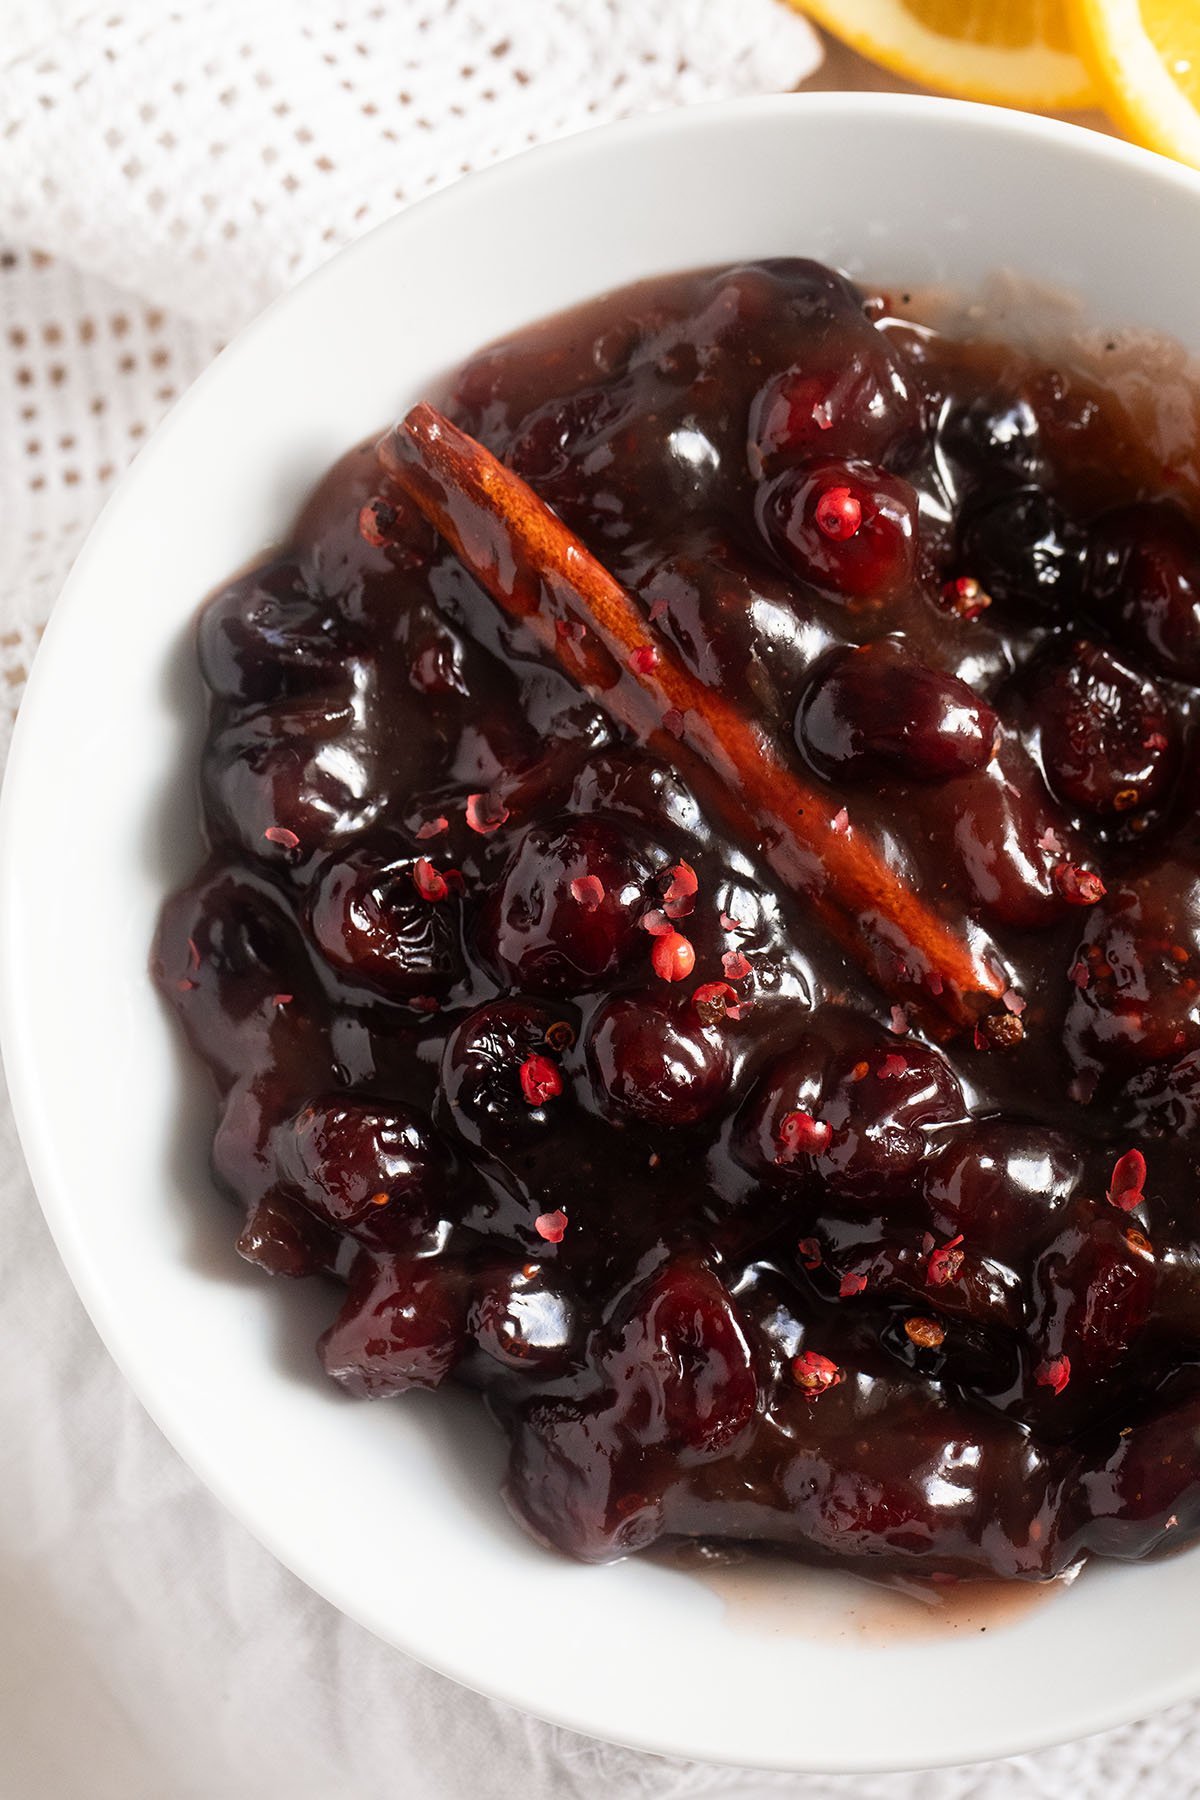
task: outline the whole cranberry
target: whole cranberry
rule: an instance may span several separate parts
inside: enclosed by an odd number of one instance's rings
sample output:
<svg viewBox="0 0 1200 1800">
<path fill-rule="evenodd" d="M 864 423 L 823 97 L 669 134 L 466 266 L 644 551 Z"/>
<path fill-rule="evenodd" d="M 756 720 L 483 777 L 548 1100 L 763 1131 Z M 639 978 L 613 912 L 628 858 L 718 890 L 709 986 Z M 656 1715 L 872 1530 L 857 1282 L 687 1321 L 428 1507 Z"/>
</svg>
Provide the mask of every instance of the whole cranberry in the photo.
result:
<svg viewBox="0 0 1200 1800">
<path fill-rule="evenodd" d="M 924 1172 L 924 1191 L 930 1211 L 929 1226 L 940 1243 L 962 1236 L 972 1256 L 997 1258 L 1005 1264 L 1020 1267 L 1031 1243 L 1037 1241 L 1069 1202 L 1084 1174 L 1080 1148 L 1065 1134 L 1037 1126 L 1003 1119 L 982 1119 L 946 1134 Z"/>
<path fill-rule="evenodd" d="M 251 572 L 215 595 L 205 606 L 198 621 L 198 649 L 201 671 L 210 689 L 222 698 L 249 706 L 336 685 L 349 675 L 350 645 L 345 624 L 333 606 L 312 590 L 301 568 L 292 559 L 281 559 Z"/>
<path fill-rule="evenodd" d="M 808 259 L 779 257 L 720 271 L 705 283 L 686 317 L 668 336 L 672 365 L 683 364 L 692 386 L 693 404 L 702 398 L 737 419 L 736 454 L 740 462 L 746 439 L 746 418 L 759 367 L 783 368 L 804 357 L 818 358 L 831 333 L 847 344 L 857 332 L 870 331 L 863 313 L 861 293 L 845 277 Z M 655 344 L 657 367 L 664 365 L 662 339 Z M 686 362 L 679 352 L 691 352 Z"/>
<path fill-rule="evenodd" d="M 697 405 L 694 390 L 678 382 L 676 370 L 682 363 L 685 376 L 698 368 L 695 345 L 678 340 L 673 346 L 661 343 L 662 380 L 643 370 L 623 379 L 545 402 L 523 420 L 505 460 L 574 528 L 623 543 L 652 534 L 656 509 L 668 495 L 682 510 L 711 505 L 722 467 L 721 438 L 725 435 L 720 418 Z"/>
<path fill-rule="evenodd" d="M 658 626 L 705 685 L 723 689 L 730 697 L 744 695 L 748 705 L 776 712 L 784 710 L 817 656 L 836 642 L 814 597 L 807 603 L 794 582 L 762 561 L 752 565 L 746 555 L 725 542 L 705 538 L 651 559 L 637 570 L 633 581 L 642 602 Z"/>
<path fill-rule="evenodd" d="M 675 768 L 648 755 L 615 748 L 589 757 L 580 770 L 570 797 L 570 811 L 575 814 L 611 813 L 654 835 L 669 827 L 695 834 L 702 819 L 695 798 Z"/>
<path fill-rule="evenodd" d="M 806 339 L 830 327 L 863 319 L 863 294 L 845 275 L 812 258 L 773 257 L 719 271 L 710 280 L 698 310 L 704 329 L 699 333 L 706 348 L 737 348 L 743 340 L 734 333 L 770 329 L 779 323 L 790 337 L 803 333 Z"/>
<path fill-rule="evenodd" d="M 1167 1381 L 1148 1410 L 1125 1425 L 1119 1413 L 1106 1430 L 1098 1458 L 1088 1461 L 1072 1499 L 1083 1517 L 1077 1543 L 1094 1554 L 1126 1558 L 1139 1557 L 1193 1540 L 1200 1518 L 1200 1492 L 1195 1457 L 1179 1455 L 1179 1446 L 1200 1440 L 1200 1398 L 1193 1370 L 1186 1370 Z"/>
<path fill-rule="evenodd" d="M 412 1250 L 433 1237 L 444 1211 L 454 1164 L 427 1119 L 406 1106 L 388 1106 L 341 1095 L 316 1100 L 302 1108 L 277 1134 L 279 1164 L 282 1177 L 316 1216 L 375 1250 Z"/>
<path fill-rule="evenodd" d="M 271 1189 L 249 1209 L 235 1247 L 240 1257 L 270 1274 L 296 1279 L 335 1272 L 342 1239 L 279 1189 Z"/>
<path fill-rule="evenodd" d="M 258 1010 L 270 994 L 280 991 L 303 956 L 300 937 L 279 898 L 268 886 L 230 867 L 217 865 L 204 880 L 172 897 L 165 911 L 157 949 L 165 981 L 188 981 L 191 991 L 203 991 L 211 981 L 219 990 L 220 1004 L 232 1022 Z"/>
<path fill-rule="evenodd" d="M 994 480 L 999 469 L 1024 483 L 1038 482 L 1044 474 L 1045 458 L 1038 418 L 1028 399 L 1019 393 L 990 388 L 967 399 L 955 398 L 946 408 L 938 429 L 938 445 L 944 457 L 962 468 L 970 480 Z"/>
<path fill-rule="evenodd" d="M 381 806 L 380 787 L 375 779 L 373 751 L 359 729 L 352 707 L 332 701 L 273 705 L 239 717 L 208 739 L 200 776 L 207 823 L 216 841 L 230 841 L 256 860 L 281 869 L 301 864 L 369 826 Z"/>
<path fill-rule="evenodd" d="M 325 864 L 310 887 L 306 901 L 307 927 L 323 957 L 339 975 L 397 1001 L 445 994 L 465 972 L 460 933 L 460 901 L 429 857 L 418 871 L 418 859 L 391 839 L 364 840 L 348 855 Z M 418 875 L 424 875 L 424 894 L 418 884 Z"/>
<path fill-rule="evenodd" d="M 1200 680 L 1200 530 L 1180 508 L 1169 502 L 1146 502 L 1117 509 L 1100 519 L 1092 529 L 1087 598 L 1088 607 L 1099 623 L 1133 651 L 1147 657 L 1161 673 L 1189 682 Z"/>
<path fill-rule="evenodd" d="M 485 901 L 475 930 L 478 953 L 509 985 L 534 992 L 576 993 L 602 986 L 645 952 L 645 936 L 637 923 L 648 907 L 644 894 L 650 869 L 629 838 L 616 827 L 601 820 L 572 819 L 557 827 L 533 826 L 520 840 L 505 871 Z"/>
<path fill-rule="evenodd" d="M 801 1178 L 814 1171 L 835 1195 L 857 1201 L 910 1196 L 919 1166 L 929 1149 L 924 1128 L 964 1117 L 964 1098 L 950 1066 L 936 1051 L 909 1037 L 896 1037 L 858 1016 L 848 1014 L 804 1035 L 764 1071 L 742 1109 L 735 1128 L 734 1147 L 739 1159 L 756 1174 L 778 1178 Z M 798 1154 L 793 1119 L 798 1113 L 821 1129 L 819 1138 L 806 1127 Z"/>
<path fill-rule="evenodd" d="M 217 1180 L 249 1208 L 278 1183 L 279 1173 L 276 1132 L 292 1109 L 287 1088 L 274 1071 L 240 1079 L 225 1094 L 212 1144 L 211 1165 Z"/>
<path fill-rule="evenodd" d="M 1104 898 L 1088 910 L 1086 931 L 1069 964 L 1072 992 L 1065 1025 L 1067 1048 L 1078 1065 L 1093 1062 L 1127 1074 L 1146 1065 L 1174 1060 L 1200 1047 L 1200 885 L 1195 867 L 1181 860 L 1167 859 L 1110 888 Z"/>
<path fill-rule="evenodd" d="M 1164 798 L 1180 759 L 1180 721 L 1158 686 L 1103 648 L 1080 639 L 1064 654 L 1043 666 L 1036 677 L 1032 703 L 1033 717 L 1040 733 L 1041 762 L 1050 788 L 1069 808 L 1098 815 L 1130 813 L 1152 805 Z"/>
<path fill-rule="evenodd" d="M 212 1146 L 211 1163 L 216 1179 L 244 1205 L 247 1218 L 237 1241 L 238 1254 L 269 1272 L 291 1278 L 303 1277 L 334 1268 L 341 1238 L 281 1188 L 278 1149 L 279 1127 L 291 1108 L 286 1085 L 275 1070 L 237 1081 L 225 1096 Z"/>
<path fill-rule="evenodd" d="M 1063 917 L 1064 901 L 1052 875 L 1059 859 L 1044 847 L 1053 822 L 1062 822 L 1044 799 L 1033 762 L 1017 739 L 1003 742 L 999 755 L 985 769 L 970 777 L 958 792 L 951 830 L 951 855 L 958 868 L 960 882 L 971 904 L 1001 923 L 1026 928 L 1046 927 Z"/>
<path fill-rule="evenodd" d="M 883 768 L 921 781 L 940 781 L 984 766 L 993 752 L 998 726 L 996 714 L 964 681 L 929 667 L 911 654 L 899 639 L 887 637 L 861 647 L 837 652 L 822 664 L 802 697 L 795 721 L 795 741 L 819 772 L 829 778 L 876 774 Z"/>
<path fill-rule="evenodd" d="M 605 1360 L 605 1373 L 616 1394 L 620 1424 L 642 1445 L 668 1442 L 709 1456 L 727 1450 L 753 1420 L 759 1395 L 752 1349 L 727 1288 L 707 1263 L 687 1254 L 674 1258 L 623 1303 L 614 1351 Z"/>
<path fill-rule="evenodd" d="M 992 600 L 1005 607 L 1071 615 L 1077 608 L 1083 582 L 1085 547 L 1083 535 L 1056 500 L 1041 487 L 1029 486 L 1006 490 L 968 509 L 960 535 L 960 573 L 974 578 Z"/>
<path fill-rule="evenodd" d="M 359 1398 L 388 1398 L 412 1388 L 437 1388 L 461 1356 L 466 1345 L 467 1284 L 460 1268 L 437 1259 L 411 1259 L 362 1251 L 352 1267 L 346 1300 L 337 1318 L 318 1341 L 318 1352 L 326 1373 Z"/>
<path fill-rule="evenodd" d="M 1065 1397 L 1069 1388 L 1072 1413 L 1091 1385 L 1115 1379 L 1148 1317 L 1156 1285 L 1155 1256 L 1126 1219 L 1094 1216 L 1082 1207 L 1039 1257 L 1033 1276 L 1034 1315 L 1029 1332 L 1034 1351 L 1034 1383 Z M 1047 1401 L 1045 1411 L 1052 1413 L 1053 1401 Z"/>
<path fill-rule="evenodd" d="M 541 1066 L 544 1061 L 557 1074 L 563 1043 L 574 1043 L 579 1021 L 573 1011 L 522 998 L 501 998 L 479 1007 L 458 1025 L 445 1043 L 441 1067 L 442 1091 L 451 1123 L 469 1144 L 494 1152 L 513 1144 L 527 1144 L 562 1123 L 570 1108 L 570 1095 L 564 1084 L 552 1093 L 553 1081 Z M 539 1080 L 535 1083 L 521 1076 L 535 1056 Z"/>
<path fill-rule="evenodd" d="M 191 1045 L 213 1069 L 222 1088 L 267 1073 L 273 1066 L 300 1081 L 293 1094 L 303 1094 L 308 1072 L 329 1067 L 325 1018 L 302 937 L 282 898 L 268 882 L 217 863 L 195 885 L 172 897 L 165 906 L 153 958 L 154 974 L 178 1015 Z M 295 1098 L 281 1109 L 285 1115 L 295 1105 Z"/>
<path fill-rule="evenodd" d="M 764 536 L 787 566 L 811 584 L 841 598 L 892 598 L 910 587 L 914 578 L 917 541 L 918 500 L 913 488 L 899 477 L 863 461 L 826 461 L 786 470 L 758 488 L 755 513 Z"/>
<path fill-rule="evenodd" d="M 468 1329 L 478 1346 L 499 1364 L 520 1374 L 533 1374 L 552 1379 L 568 1370 L 578 1351 L 576 1310 L 570 1299 L 539 1264 L 488 1267 L 475 1277 Z"/>
<path fill-rule="evenodd" d="M 633 392 L 627 385 L 594 386 L 569 396 L 545 401 L 523 420 L 509 448 L 505 461 L 549 503 L 569 518 L 589 515 L 595 504 L 595 479 L 614 463 L 613 437 L 637 413 Z"/>
<path fill-rule="evenodd" d="M 920 437 L 922 423 L 921 397 L 894 346 L 859 314 L 856 319 L 827 329 L 798 362 L 770 378 L 756 393 L 749 414 L 749 465 L 755 478 L 813 458 L 862 458 L 879 464 L 895 459 L 903 465 Z"/>
<path fill-rule="evenodd" d="M 618 1117 L 631 1117 L 656 1126 L 687 1126 L 709 1115 L 721 1104 L 728 1089 L 730 1069 L 728 1051 L 719 1033 L 703 1030 L 690 1007 L 652 996 L 624 995 L 607 1002 L 593 1019 L 586 1053 L 594 1084 L 605 1109 Z"/>
<path fill-rule="evenodd" d="M 653 1463 L 629 1440 L 616 1413 L 593 1394 L 585 1400 L 536 1399 L 517 1412 L 512 1425 L 512 1446 L 505 1494 L 516 1515 L 537 1540 L 585 1562 L 603 1563 L 650 1547 L 663 1532 L 662 1486 L 668 1478 L 669 1466 L 662 1458 Z"/>
</svg>

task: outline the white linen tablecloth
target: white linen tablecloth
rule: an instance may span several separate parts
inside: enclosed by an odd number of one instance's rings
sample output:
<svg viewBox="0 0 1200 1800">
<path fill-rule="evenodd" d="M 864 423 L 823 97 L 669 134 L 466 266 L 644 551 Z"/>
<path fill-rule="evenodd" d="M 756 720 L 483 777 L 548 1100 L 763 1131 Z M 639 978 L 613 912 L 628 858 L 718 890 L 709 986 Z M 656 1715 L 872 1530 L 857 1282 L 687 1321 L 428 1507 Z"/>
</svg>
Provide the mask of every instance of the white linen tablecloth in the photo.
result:
<svg viewBox="0 0 1200 1800">
<path fill-rule="evenodd" d="M 158 419 L 234 328 L 340 245 L 414 198 L 528 143 L 650 107 L 794 86 L 814 68 L 820 50 L 807 26 L 775 0 L 142 0 L 89 12 L 75 0 L 0 0 L 0 755 L 38 636 L 70 563 L 109 489 Z M 463 1690 L 386 1647 L 308 1592 L 220 1509 L 162 1439 L 105 1355 L 59 1264 L 30 1190 L 8 1111 L 0 1098 L 0 1800 L 622 1800 L 636 1796 L 790 1796 L 801 1800 L 1007 1800 L 1032 1794 L 1062 1800 L 1185 1800 L 1199 1791 L 1200 1710 L 1183 1707 L 1141 1725 L 1032 1757 L 936 1774 L 853 1779 L 748 1774 L 638 1755 L 553 1729 Z M 28 870 L 29 881 L 63 879 L 62 871 Z"/>
</svg>

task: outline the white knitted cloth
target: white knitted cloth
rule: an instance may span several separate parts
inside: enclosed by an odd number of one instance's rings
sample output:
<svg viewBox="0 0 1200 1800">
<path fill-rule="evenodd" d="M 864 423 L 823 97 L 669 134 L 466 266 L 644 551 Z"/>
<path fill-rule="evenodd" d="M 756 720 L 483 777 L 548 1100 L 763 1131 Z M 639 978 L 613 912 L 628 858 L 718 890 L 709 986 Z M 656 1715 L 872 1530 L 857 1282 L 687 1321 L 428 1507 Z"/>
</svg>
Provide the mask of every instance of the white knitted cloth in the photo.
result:
<svg viewBox="0 0 1200 1800">
<path fill-rule="evenodd" d="M 551 136 L 650 107 L 797 85 L 820 55 L 808 27 L 774 0 L 133 0 L 87 14 L 77 0 L 0 0 L 0 755 L 40 628 L 89 524 L 136 448 L 227 336 L 271 297 L 364 229 L 464 171 Z M 1034 1795 L 1074 1800 L 1185 1800 L 1196 1793 L 1200 1716 L 1189 1707 L 1100 1739 L 986 1768 L 864 1779 L 748 1775 L 640 1756 L 554 1730 L 458 1688 L 385 1647 L 305 1590 L 220 1510 L 155 1431 L 101 1349 L 58 1264 L 30 1192 L 7 1111 L 0 1107 L 0 1789 L 6 1800 L 544 1800 L 794 1795 L 795 1800 L 999 1800 Z"/>
</svg>

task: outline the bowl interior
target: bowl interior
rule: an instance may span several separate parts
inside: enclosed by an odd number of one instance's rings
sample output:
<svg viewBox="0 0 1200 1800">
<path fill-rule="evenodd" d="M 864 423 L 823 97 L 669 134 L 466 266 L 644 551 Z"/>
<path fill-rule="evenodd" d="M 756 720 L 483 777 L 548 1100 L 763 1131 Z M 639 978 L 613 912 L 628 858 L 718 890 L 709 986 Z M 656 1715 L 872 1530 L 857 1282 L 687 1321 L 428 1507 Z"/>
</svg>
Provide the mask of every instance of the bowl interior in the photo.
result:
<svg viewBox="0 0 1200 1800">
<path fill-rule="evenodd" d="M 212 1102 L 200 1070 L 186 1062 L 147 978 L 147 954 L 161 898 L 197 858 L 193 771 L 202 714 L 188 626 L 203 593 L 286 528 L 299 496 L 339 452 L 415 400 L 437 375 L 486 340 L 607 288 L 654 273 L 758 255 L 815 254 L 879 282 L 975 284 L 1004 267 L 1077 292 L 1094 320 L 1166 330 L 1200 351 L 1200 181 L 1154 158 L 1070 128 L 947 102 L 814 95 L 661 115 L 529 154 L 402 216 L 336 259 L 239 337 L 141 454 L 82 555 L 49 629 L 20 718 L 0 824 L 3 1042 L 19 1123 L 39 1193 L 69 1268 L 108 1345 L 162 1428 L 219 1496 L 300 1576 L 383 1637 L 465 1682 L 584 1731 L 660 1750 L 763 1766 L 843 1770 L 971 1761 L 1098 1729 L 1192 1693 L 1200 1674 L 1200 1551 L 1157 1566 L 1104 1568 L 1001 1628 L 979 1618 L 916 1640 L 864 1631 L 858 1589 L 817 1598 L 800 1577 L 757 1619 L 693 1577 L 637 1560 L 603 1570 L 580 1568 L 537 1549 L 509 1519 L 497 1494 L 504 1447 L 471 1398 L 452 1394 L 372 1407 L 347 1401 L 318 1375 L 311 1344 L 329 1315 L 329 1294 L 267 1282 L 235 1257 L 231 1215 L 210 1189 L 206 1168 Z"/>
</svg>

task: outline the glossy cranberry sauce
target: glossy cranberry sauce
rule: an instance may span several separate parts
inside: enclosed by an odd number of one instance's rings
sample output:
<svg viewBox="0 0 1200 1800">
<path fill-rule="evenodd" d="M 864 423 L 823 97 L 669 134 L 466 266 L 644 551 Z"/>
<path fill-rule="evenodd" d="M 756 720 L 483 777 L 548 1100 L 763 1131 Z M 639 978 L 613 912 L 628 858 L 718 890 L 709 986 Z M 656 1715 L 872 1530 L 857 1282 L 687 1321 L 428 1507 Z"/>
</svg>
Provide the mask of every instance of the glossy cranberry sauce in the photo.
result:
<svg viewBox="0 0 1200 1800">
<path fill-rule="evenodd" d="M 537 1538 L 591 1561 L 681 1539 L 756 1542 L 881 1573 L 1052 1578 L 1090 1554 L 1137 1557 L 1200 1531 L 1200 827 L 1197 822 L 1200 539 L 1179 475 L 1098 382 L 996 343 L 951 340 L 811 261 L 778 260 L 630 288 L 481 353 L 447 384 L 445 412 L 522 476 L 637 599 L 648 634 L 757 727 L 902 885 L 1004 967 L 1003 1003 L 965 1031 L 879 990 L 827 935 L 810 899 L 773 879 L 760 842 L 727 840 L 703 791 L 627 731 L 490 599 L 363 446 L 324 478 L 284 547 L 206 603 L 198 653 L 212 702 L 201 773 L 208 860 L 163 914 L 155 975 L 220 1094 L 212 1168 L 244 1216 L 238 1250 L 272 1274 L 337 1276 L 320 1361 L 353 1394 L 383 1398 L 452 1378 L 479 1389 L 512 1440 L 508 1500 Z"/>
</svg>

